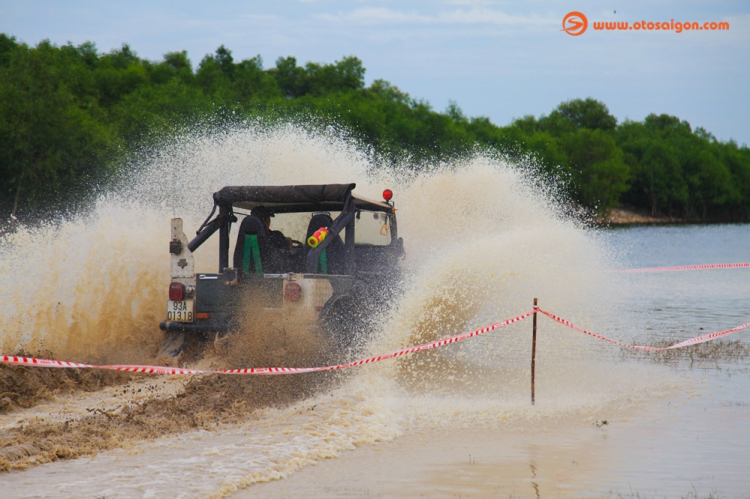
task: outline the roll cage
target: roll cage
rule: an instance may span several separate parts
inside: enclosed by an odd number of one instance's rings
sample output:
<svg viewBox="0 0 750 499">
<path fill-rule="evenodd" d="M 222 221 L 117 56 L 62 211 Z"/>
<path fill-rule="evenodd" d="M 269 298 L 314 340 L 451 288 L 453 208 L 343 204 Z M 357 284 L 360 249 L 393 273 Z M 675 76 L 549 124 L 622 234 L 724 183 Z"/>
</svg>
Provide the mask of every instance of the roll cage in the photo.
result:
<svg viewBox="0 0 750 499">
<path fill-rule="evenodd" d="M 316 247 L 309 250 L 306 257 L 306 273 L 315 273 L 318 260 L 321 254 L 343 230 L 345 243 L 344 260 L 344 273 L 350 275 L 356 273 L 355 244 L 355 218 L 360 210 L 374 211 L 389 214 L 395 213 L 395 207 L 387 202 L 374 201 L 353 193 L 356 183 L 346 184 L 273 186 L 227 186 L 213 194 L 214 204 L 211 212 L 187 247 L 192 253 L 217 231 L 219 232 L 219 274 L 229 267 L 230 230 L 232 224 L 238 221 L 234 213 L 235 209 L 249 210 L 262 206 L 276 213 L 297 213 L 326 211 L 339 213 L 329 230 L 329 237 Z M 400 244 L 395 217 L 389 217 L 392 244 Z M 181 248 L 170 246 L 170 252 L 178 254 Z"/>
</svg>

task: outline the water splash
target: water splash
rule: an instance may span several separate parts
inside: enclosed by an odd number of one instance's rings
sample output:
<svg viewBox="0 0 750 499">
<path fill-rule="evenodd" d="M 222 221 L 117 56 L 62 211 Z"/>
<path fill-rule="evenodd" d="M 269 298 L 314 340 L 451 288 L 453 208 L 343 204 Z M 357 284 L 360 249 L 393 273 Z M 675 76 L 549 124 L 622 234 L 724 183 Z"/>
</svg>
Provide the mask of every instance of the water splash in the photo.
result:
<svg viewBox="0 0 750 499">
<path fill-rule="evenodd" d="M 610 265 L 608 251 L 589 230 L 565 214 L 566 205 L 556 199 L 556 192 L 534 178 L 533 169 L 482 153 L 453 163 L 417 169 L 406 161 L 396 167 L 380 167 L 375 157 L 332 129 L 316 130 L 290 124 L 269 127 L 253 121 L 213 132 L 201 128 L 135 154 L 123 169 L 127 172 L 116 190 L 100 198 L 89 213 L 32 228 L 22 228 L 2 241 L 3 336 L 2 351 L 47 351 L 60 358 L 91 361 L 147 359 L 162 338 L 157 326 L 163 315 L 163 297 L 168 281 L 166 245 L 170 217 L 183 217 L 188 233 L 199 225 L 211 207 L 211 194 L 226 185 L 330 183 L 357 182 L 357 192 L 376 198 L 384 187 L 395 188 L 400 230 L 407 248 L 405 293 L 394 312 L 380 323 L 385 325 L 370 350 L 388 349 L 425 341 L 511 316 L 529 309 L 532 297 L 539 297 L 546 307 L 573 318 L 602 299 L 602 269 Z M 215 271 L 216 237 L 195 253 L 198 271 Z M 514 358 L 522 352 L 509 347 L 507 357 Z"/>
<path fill-rule="evenodd" d="M 211 209 L 211 194 L 226 185 L 269 185 L 357 182 L 357 192 L 376 199 L 384 187 L 393 189 L 405 249 L 403 293 L 397 303 L 373 324 L 374 338 L 364 349 L 374 354 L 472 329 L 529 311 L 536 296 L 544 308 L 596 329 L 600 317 L 591 311 L 607 306 L 614 288 L 602 270 L 614 267 L 615 255 L 599 236 L 571 216 L 556 191 L 537 179 L 532 167 L 482 153 L 454 162 L 416 170 L 407 160 L 394 167 L 384 167 L 372 154 L 334 130 L 316 130 L 292 124 L 270 127 L 254 121 L 213 132 L 199 129 L 134 155 L 118 188 L 98 200 L 89 213 L 19 230 L 0 241 L 1 351 L 47 351 L 59 359 L 95 362 L 133 362 L 149 360 L 162 338 L 157 324 L 163 319 L 168 281 L 169 218 L 183 217 L 188 235 L 197 228 Z M 580 335 L 546 323 L 538 346 L 537 407 L 529 406 L 530 321 L 445 349 L 357 369 L 345 383 L 291 407 L 258 414 L 241 433 L 259 436 L 241 443 L 232 435 L 221 452 L 236 453 L 240 460 L 222 461 L 230 478 L 223 485 L 205 481 L 206 455 L 188 464 L 168 464 L 176 478 L 164 487 L 190 486 L 185 477 L 194 477 L 194 491 L 209 483 L 218 496 L 259 481 L 282 478 L 300 467 L 359 445 L 392 439 L 413 427 L 477 426 L 577 412 L 589 415 L 606 404 L 631 403 L 651 379 L 644 368 L 620 377 L 623 366 L 591 363 L 603 352 Z M 216 237 L 196 252 L 197 271 L 216 271 Z M 254 460 L 271 444 L 284 452 L 263 462 Z M 138 458 L 157 471 L 161 459 Z M 145 471 L 135 464 L 134 477 Z M 90 483 L 91 496 L 101 489 Z"/>
<path fill-rule="evenodd" d="M 184 218 L 187 232 L 197 228 L 210 210 L 212 193 L 227 185 L 349 182 L 366 178 L 367 158 L 354 144 L 341 140 L 331 131 L 312 132 L 293 125 L 265 128 L 255 124 L 244 124 L 215 134 L 199 129 L 135 155 L 123 168 L 126 172 L 117 189 L 99 199 L 88 213 L 43 223 L 36 227 L 24 227 L 0 240 L 0 287 L 3 291 L 0 348 L 4 352 L 20 351 L 41 352 L 73 360 L 122 362 L 148 359 L 162 338 L 157 325 L 164 317 L 164 302 L 169 279 L 166 243 L 169 239 L 169 218 L 176 216 Z M 196 253 L 197 271 L 216 271 L 217 243 L 214 237 Z"/>
</svg>

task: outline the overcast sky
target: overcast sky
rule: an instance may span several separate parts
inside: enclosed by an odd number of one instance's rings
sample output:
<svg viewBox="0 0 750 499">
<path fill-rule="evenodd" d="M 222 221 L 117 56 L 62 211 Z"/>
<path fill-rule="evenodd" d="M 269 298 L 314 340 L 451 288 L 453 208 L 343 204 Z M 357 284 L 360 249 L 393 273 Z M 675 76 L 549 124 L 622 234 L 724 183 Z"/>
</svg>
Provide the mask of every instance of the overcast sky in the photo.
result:
<svg viewBox="0 0 750 499">
<path fill-rule="evenodd" d="M 138 56 L 159 61 L 166 52 L 186 50 L 194 65 L 224 43 L 237 61 L 261 54 L 267 69 L 281 56 L 295 56 L 300 64 L 310 61 L 330 63 L 350 54 L 359 57 L 367 69 L 366 82 L 384 78 L 416 98 L 427 99 L 438 112 L 446 109 L 450 100 L 457 102 L 467 116 L 486 116 L 499 125 L 506 125 L 519 116 L 547 114 L 565 99 L 593 97 L 605 103 L 618 120 L 642 120 L 648 113 L 667 113 L 709 130 L 721 140 L 734 139 L 741 144 L 750 144 L 750 2 L 746 0 L 713 1 L 607 0 L 516 1 L 464 0 L 422 1 L 356 0 L 198 1 L 124 0 L 0 0 L 0 30 L 34 46 L 45 37 L 56 44 L 94 42 L 103 53 L 128 43 Z M 593 21 L 672 21 L 730 22 L 730 31 L 594 31 Z M 562 31 L 562 17 L 571 11 L 581 11 L 590 20 L 587 32 L 574 37 Z"/>
</svg>

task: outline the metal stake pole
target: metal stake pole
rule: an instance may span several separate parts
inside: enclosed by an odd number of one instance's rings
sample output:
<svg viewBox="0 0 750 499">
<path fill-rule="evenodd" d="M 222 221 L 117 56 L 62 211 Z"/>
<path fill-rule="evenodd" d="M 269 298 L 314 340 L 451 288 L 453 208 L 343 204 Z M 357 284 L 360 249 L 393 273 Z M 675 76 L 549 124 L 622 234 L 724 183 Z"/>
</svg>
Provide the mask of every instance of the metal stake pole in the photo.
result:
<svg viewBox="0 0 750 499">
<path fill-rule="evenodd" d="M 535 403 L 535 364 L 536 348 L 537 326 L 537 321 L 538 299 L 534 297 L 533 333 L 532 348 L 531 371 L 531 402 L 533 406 Z"/>
</svg>

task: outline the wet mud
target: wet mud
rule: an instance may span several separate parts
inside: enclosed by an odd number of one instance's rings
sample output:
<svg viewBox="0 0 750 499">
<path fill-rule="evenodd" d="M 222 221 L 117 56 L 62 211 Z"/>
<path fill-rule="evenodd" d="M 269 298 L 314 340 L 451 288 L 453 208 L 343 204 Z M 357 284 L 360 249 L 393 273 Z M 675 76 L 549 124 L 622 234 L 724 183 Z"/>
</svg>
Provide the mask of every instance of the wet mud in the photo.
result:
<svg viewBox="0 0 750 499">
<path fill-rule="evenodd" d="M 131 375 L 109 371 L 100 371 L 77 369 L 43 369 L 10 365 L 0 365 L 0 415 L 19 409 L 30 408 L 42 401 L 54 399 L 56 395 L 73 393 L 78 391 L 89 392 L 97 391 L 107 386 L 123 384 L 131 379 Z M 27 356 L 22 351 L 19 356 Z"/>
<path fill-rule="evenodd" d="M 0 430 L 0 471 L 16 470 L 63 459 L 71 459 L 95 455 L 102 451 L 131 447 L 142 441 L 151 441 L 167 435 L 201 429 L 208 430 L 224 425 L 245 422 L 252 418 L 252 412 L 259 408 L 282 407 L 307 396 L 322 387 L 330 385 L 331 376 L 306 375 L 305 379 L 286 376 L 262 377 L 202 375 L 170 380 L 177 385 L 175 394 L 165 393 L 129 375 L 92 372 L 84 374 L 69 372 L 62 376 L 40 368 L 34 376 L 16 371 L 13 386 L 18 386 L 18 379 L 23 379 L 30 386 L 38 386 L 39 392 L 46 398 L 54 397 L 53 392 L 66 390 L 75 397 L 75 391 L 101 389 L 105 383 L 115 383 L 113 398 L 103 403 L 95 399 L 84 405 L 78 413 L 50 420 L 46 415 L 23 418 L 23 413 L 17 410 L 9 416 L 19 415 L 18 422 Z M 33 403 L 30 399 L 22 398 L 21 403 Z"/>
<path fill-rule="evenodd" d="M 0 471 L 18 470 L 55 461 L 95 455 L 102 451 L 131 448 L 139 443 L 182 432 L 212 429 L 251 420 L 256 409 L 279 408 L 330 389 L 346 378 L 346 373 L 328 372 L 270 376 L 210 375 L 173 376 L 168 378 L 169 390 L 160 389 L 160 376 L 124 373 L 103 370 L 34 368 L 22 366 L 0 365 L 0 415 L 5 415 L 7 421 L 0 431 Z M 193 341 L 178 359 L 146 358 L 141 362 L 152 365 L 179 365 L 184 367 L 229 369 L 259 366 L 300 366 L 321 365 L 332 361 L 334 355 L 341 353 L 317 330 L 307 331 L 301 323 L 288 331 L 268 330 L 265 321 L 247 319 L 240 330 L 229 335 L 221 341 Z M 31 409 L 44 403 L 48 405 L 29 415 L 23 409 Z M 64 399 L 76 406 L 75 410 L 63 408 Z M 53 357 L 49 351 L 34 357 Z M 62 417 L 49 418 L 56 410 Z M 91 392 L 90 399 L 82 396 Z"/>
</svg>

